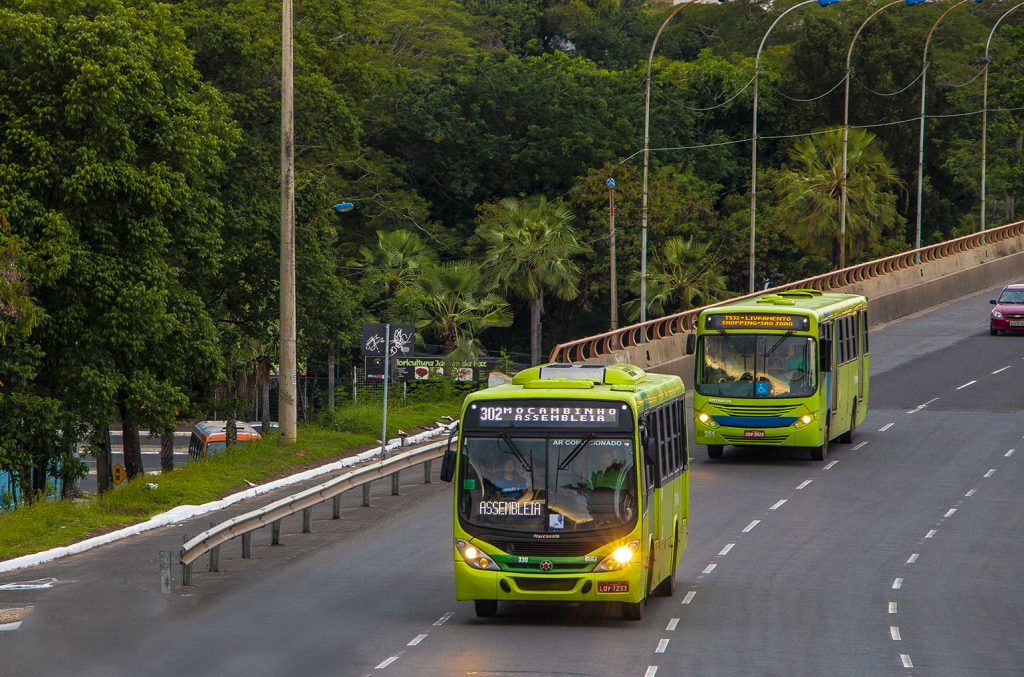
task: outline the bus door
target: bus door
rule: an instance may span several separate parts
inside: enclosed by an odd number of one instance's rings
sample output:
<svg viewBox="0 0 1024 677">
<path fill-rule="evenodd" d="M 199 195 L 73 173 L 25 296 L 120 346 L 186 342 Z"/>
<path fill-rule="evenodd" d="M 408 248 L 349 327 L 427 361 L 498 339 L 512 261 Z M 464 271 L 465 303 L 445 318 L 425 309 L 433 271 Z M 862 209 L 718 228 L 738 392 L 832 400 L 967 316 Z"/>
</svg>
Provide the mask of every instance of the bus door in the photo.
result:
<svg viewBox="0 0 1024 677">
<path fill-rule="evenodd" d="M 823 389 L 825 393 L 825 407 L 828 413 L 827 422 L 829 429 L 826 434 L 831 434 L 833 420 L 835 416 L 835 405 L 838 401 L 838 386 L 837 369 L 838 345 L 839 341 L 836 335 L 836 323 L 830 321 L 820 325 L 820 339 L 824 340 L 825 347 L 828 351 L 828 371 L 822 373 L 824 380 Z M 821 367 L 826 366 L 823 361 Z"/>
<path fill-rule="evenodd" d="M 857 336 L 859 356 L 858 403 L 859 407 L 858 411 L 862 410 L 866 410 L 867 402 L 865 402 L 865 396 L 868 391 L 868 383 L 870 367 L 870 361 L 868 355 L 869 346 L 868 343 L 868 331 L 867 310 L 863 309 L 858 312 L 857 318 L 858 338 Z"/>
</svg>

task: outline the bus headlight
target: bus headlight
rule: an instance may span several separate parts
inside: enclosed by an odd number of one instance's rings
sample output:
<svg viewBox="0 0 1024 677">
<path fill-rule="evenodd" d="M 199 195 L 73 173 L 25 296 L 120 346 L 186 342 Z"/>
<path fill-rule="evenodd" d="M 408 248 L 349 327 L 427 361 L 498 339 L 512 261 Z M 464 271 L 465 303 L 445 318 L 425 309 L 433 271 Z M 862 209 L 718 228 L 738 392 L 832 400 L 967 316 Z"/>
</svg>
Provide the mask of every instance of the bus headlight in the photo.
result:
<svg viewBox="0 0 1024 677">
<path fill-rule="evenodd" d="M 474 568 L 484 570 L 500 570 L 494 560 L 484 553 L 478 548 L 461 539 L 456 539 L 456 546 L 461 556 L 468 565 Z"/>
<path fill-rule="evenodd" d="M 808 425 L 814 421 L 816 417 L 814 414 L 805 414 L 798 418 L 796 422 L 792 424 L 792 427 L 798 429 L 807 425 Z"/>
<path fill-rule="evenodd" d="M 702 424 L 710 428 L 714 428 L 718 427 L 718 423 L 714 421 L 710 415 L 705 412 L 699 412 L 697 415 L 697 420 Z"/>
<path fill-rule="evenodd" d="M 613 571 L 620 570 L 633 561 L 640 545 L 640 541 L 633 541 L 617 548 L 597 565 L 594 570 L 596 572 Z"/>
</svg>

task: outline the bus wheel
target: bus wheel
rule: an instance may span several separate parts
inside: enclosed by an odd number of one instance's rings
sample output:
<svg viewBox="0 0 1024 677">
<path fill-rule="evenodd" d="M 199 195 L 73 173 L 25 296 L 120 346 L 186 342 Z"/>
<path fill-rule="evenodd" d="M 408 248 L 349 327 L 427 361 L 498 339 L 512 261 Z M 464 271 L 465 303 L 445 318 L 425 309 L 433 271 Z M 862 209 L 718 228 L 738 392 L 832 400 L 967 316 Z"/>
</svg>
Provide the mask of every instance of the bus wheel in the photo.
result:
<svg viewBox="0 0 1024 677">
<path fill-rule="evenodd" d="M 707 454 L 710 459 L 721 459 L 723 455 L 724 445 L 707 445 Z"/>
<path fill-rule="evenodd" d="M 849 430 L 841 436 L 839 441 L 843 443 L 853 443 L 856 430 L 856 420 L 857 410 L 855 402 L 852 409 L 850 426 Z"/>
<path fill-rule="evenodd" d="M 819 446 L 811 448 L 811 459 L 815 461 L 823 461 L 826 457 L 828 453 L 830 431 L 828 423 L 826 425 L 824 438 L 824 442 Z M 826 412 L 826 418 L 828 415 Z"/>
<path fill-rule="evenodd" d="M 498 603 L 496 600 L 474 600 L 475 610 L 476 617 L 492 617 L 496 616 Z"/>
<path fill-rule="evenodd" d="M 621 603 L 621 611 L 622 615 L 625 620 L 639 621 L 644 618 L 646 600 L 643 599 L 635 603 Z"/>
</svg>

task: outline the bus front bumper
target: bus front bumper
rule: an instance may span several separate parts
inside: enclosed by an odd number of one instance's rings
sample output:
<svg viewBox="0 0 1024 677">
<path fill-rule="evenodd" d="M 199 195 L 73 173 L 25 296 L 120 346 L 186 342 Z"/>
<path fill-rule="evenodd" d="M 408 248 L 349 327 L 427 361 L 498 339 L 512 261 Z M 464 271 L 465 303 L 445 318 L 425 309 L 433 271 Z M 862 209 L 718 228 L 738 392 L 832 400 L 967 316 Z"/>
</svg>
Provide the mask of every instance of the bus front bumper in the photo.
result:
<svg viewBox="0 0 1024 677">
<path fill-rule="evenodd" d="M 471 600 L 597 602 L 638 602 L 644 598 L 643 579 L 644 567 L 638 564 L 632 564 L 620 570 L 611 572 L 568 574 L 532 574 L 504 571 L 481 570 L 471 567 L 463 561 L 455 560 L 456 598 L 461 601 Z"/>
</svg>

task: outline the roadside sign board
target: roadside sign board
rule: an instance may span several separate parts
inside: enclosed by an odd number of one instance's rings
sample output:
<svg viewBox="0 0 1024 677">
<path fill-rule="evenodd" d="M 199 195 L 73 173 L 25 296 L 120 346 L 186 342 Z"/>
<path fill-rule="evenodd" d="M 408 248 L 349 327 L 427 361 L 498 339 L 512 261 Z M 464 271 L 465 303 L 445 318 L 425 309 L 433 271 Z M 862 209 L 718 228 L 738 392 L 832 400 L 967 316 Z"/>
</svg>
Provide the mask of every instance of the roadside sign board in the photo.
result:
<svg viewBox="0 0 1024 677">
<path fill-rule="evenodd" d="M 115 485 L 119 485 L 127 480 L 127 474 L 125 468 L 120 464 L 114 464 L 112 471 L 112 478 Z"/>
<path fill-rule="evenodd" d="M 488 362 L 482 359 L 462 360 L 449 360 L 443 357 L 397 357 L 393 360 L 395 367 L 395 379 L 400 382 L 409 382 L 422 381 L 447 376 L 457 382 L 478 382 L 486 379 L 488 370 Z"/>
<path fill-rule="evenodd" d="M 362 355 L 367 356 L 383 356 L 386 342 L 389 347 L 389 356 L 404 355 L 410 354 L 413 349 L 415 330 L 413 324 L 390 324 L 390 337 L 385 336 L 387 325 L 383 323 L 364 323 L 362 334 Z"/>
</svg>

